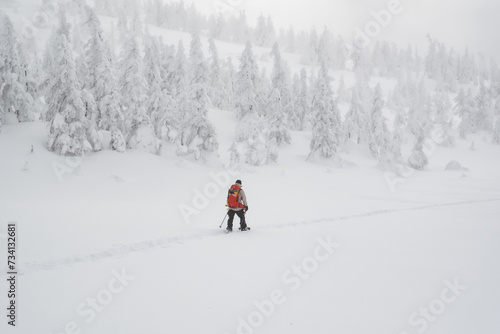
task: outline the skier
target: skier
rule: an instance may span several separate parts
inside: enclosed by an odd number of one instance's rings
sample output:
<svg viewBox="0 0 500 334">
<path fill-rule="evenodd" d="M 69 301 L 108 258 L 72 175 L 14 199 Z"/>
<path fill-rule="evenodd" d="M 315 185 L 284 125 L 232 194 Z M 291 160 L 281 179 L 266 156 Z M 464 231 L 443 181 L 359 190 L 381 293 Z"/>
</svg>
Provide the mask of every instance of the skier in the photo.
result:
<svg viewBox="0 0 500 334">
<path fill-rule="evenodd" d="M 245 218 L 245 214 L 248 209 L 247 199 L 245 193 L 242 188 L 242 184 L 241 180 L 236 180 L 235 184 L 231 186 L 228 192 L 227 204 L 229 217 L 227 227 L 227 232 L 232 232 L 233 222 L 235 213 L 240 219 L 240 231 L 246 231 L 250 230 L 246 223 Z"/>
</svg>

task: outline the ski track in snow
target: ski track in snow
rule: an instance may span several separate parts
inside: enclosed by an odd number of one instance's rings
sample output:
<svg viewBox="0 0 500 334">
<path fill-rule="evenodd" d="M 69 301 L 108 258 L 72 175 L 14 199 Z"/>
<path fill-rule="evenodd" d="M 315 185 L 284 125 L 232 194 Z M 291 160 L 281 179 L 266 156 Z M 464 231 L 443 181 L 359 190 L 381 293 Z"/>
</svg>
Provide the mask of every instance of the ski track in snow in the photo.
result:
<svg viewBox="0 0 500 334">
<path fill-rule="evenodd" d="M 42 271 L 58 269 L 77 264 L 84 263 L 91 263 L 102 260 L 122 257 L 139 252 L 151 250 L 158 248 L 165 248 L 176 245 L 183 244 L 189 241 L 203 239 L 207 237 L 220 236 L 224 236 L 219 230 L 215 231 L 211 230 L 187 235 L 176 236 L 152 240 L 148 240 L 127 245 L 118 246 L 107 250 L 94 252 L 87 255 L 78 255 L 56 260 L 27 262 L 20 266 L 19 275 L 27 275 Z M 400 212 L 415 211 L 452 206 L 468 205 L 475 204 L 500 201 L 500 198 L 494 199 L 473 200 L 447 203 L 423 205 L 411 208 L 395 209 L 378 210 L 346 216 L 325 218 L 307 221 L 283 223 L 266 226 L 259 228 L 260 230 L 271 229 L 297 227 L 323 223 L 337 222 Z M 6 275 L 6 270 L 2 270 L 1 275 Z"/>
</svg>

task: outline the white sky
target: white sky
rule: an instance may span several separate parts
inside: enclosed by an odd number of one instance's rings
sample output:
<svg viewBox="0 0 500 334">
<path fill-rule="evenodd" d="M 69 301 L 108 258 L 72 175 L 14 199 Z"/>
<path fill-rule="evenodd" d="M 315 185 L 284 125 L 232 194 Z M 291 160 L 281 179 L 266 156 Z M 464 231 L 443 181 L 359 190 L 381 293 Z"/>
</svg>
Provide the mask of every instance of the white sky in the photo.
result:
<svg viewBox="0 0 500 334">
<path fill-rule="evenodd" d="M 281 26 L 287 28 L 291 25 L 296 30 L 308 30 L 314 26 L 320 31 L 326 24 L 332 32 L 343 36 L 347 42 L 351 40 L 357 28 L 364 30 L 367 24 L 375 21 L 371 13 L 386 10 L 391 2 L 399 3 L 400 13 L 392 16 L 390 24 L 380 29 L 379 38 L 397 42 L 404 49 L 410 42 L 422 48 L 427 45 L 425 36 L 429 33 L 443 42 L 449 47 L 462 51 L 467 44 L 472 52 L 482 52 L 488 59 L 492 57 L 500 62 L 500 1 L 496 0 L 185 0 L 186 3 L 194 2 L 197 8 L 205 14 L 212 14 L 216 12 L 216 8 L 225 8 L 236 13 L 243 8 L 246 12 L 249 22 L 252 26 L 261 12 L 266 16 L 270 14 L 273 19 L 276 29 Z"/>
</svg>

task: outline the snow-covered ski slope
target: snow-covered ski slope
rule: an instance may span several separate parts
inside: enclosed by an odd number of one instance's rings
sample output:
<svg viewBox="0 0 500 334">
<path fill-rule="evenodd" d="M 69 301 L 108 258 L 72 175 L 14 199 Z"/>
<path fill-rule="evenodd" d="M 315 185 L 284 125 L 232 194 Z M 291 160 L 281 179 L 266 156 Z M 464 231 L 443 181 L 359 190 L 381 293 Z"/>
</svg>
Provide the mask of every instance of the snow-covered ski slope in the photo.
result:
<svg viewBox="0 0 500 334">
<path fill-rule="evenodd" d="M 500 333 L 500 147 L 491 144 L 489 135 L 480 133 L 458 141 L 455 148 L 432 147 L 425 172 L 404 172 L 405 178 L 378 169 L 367 148 L 345 147 L 342 156 L 346 162 L 343 169 L 306 161 L 312 132 L 292 132 L 292 144 L 280 150 L 279 163 L 257 167 L 246 166 L 237 172 L 225 169 L 236 121 L 232 112 L 212 109 L 208 115 L 218 134 L 220 161 L 204 165 L 168 153 L 162 157 L 138 151 L 92 153 L 82 158 L 64 158 L 47 151 L 47 125 L 40 122 L 19 124 L 11 116 L 3 121 L 0 145 L 0 304 L 6 305 L 6 224 L 13 221 L 18 223 L 18 319 L 15 329 L 7 324 L 5 305 L 0 325 L 2 333 L 132 334 L 141 333 L 216 333 L 412 334 L 416 333 L 493 334 Z M 248 223 L 252 232 L 226 235 L 218 227 L 224 216 L 227 187 L 237 179 L 241 179 L 249 201 Z M 245 46 L 216 42 L 221 58 L 231 56 L 236 61 Z M 176 43 L 180 37 L 189 43 L 189 34 L 150 28 L 151 34 L 161 34 L 167 43 Z M 260 66 L 271 72 L 272 60 L 261 56 L 270 50 L 255 47 Z M 300 69 L 298 56 L 283 53 L 294 72 Z M 334 86 L 342 73 L 349 87 L 354 81 L 354 74 L 336 72 Z M 465 169 L 445 172 L 447 163 L 457 160 Z M 384 93 L 391 90 L 396 81 L 381 80 Z M 103 27 L 112 20 L 102 17 Z"/>
</svg>

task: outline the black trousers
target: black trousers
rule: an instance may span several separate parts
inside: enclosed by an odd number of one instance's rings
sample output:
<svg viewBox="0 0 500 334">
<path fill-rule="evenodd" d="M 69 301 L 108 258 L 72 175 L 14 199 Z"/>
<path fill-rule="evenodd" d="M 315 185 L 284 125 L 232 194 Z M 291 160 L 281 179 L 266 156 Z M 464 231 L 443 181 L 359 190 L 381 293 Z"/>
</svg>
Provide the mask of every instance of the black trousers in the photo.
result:
<svg viewBox="0 0 500 334">
<path fill-rule="evenodd" d="M 232 230 L 233 224 L 233 220 L 236 213 L 240 219 L 240 227 L 243 229 L 247 227 L 245 219 L 245 212 L 242 210 L 237 211 L 231 210 L 229 210 L 228 213 L 229 218 L 228 220 L 228 224 L 227 228 Z"/>
</svg>

